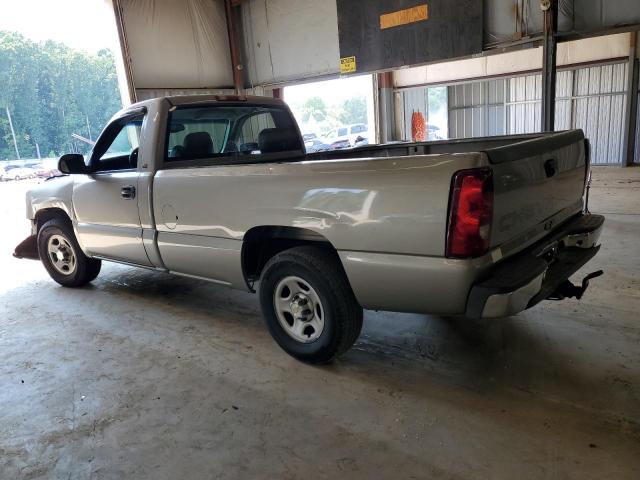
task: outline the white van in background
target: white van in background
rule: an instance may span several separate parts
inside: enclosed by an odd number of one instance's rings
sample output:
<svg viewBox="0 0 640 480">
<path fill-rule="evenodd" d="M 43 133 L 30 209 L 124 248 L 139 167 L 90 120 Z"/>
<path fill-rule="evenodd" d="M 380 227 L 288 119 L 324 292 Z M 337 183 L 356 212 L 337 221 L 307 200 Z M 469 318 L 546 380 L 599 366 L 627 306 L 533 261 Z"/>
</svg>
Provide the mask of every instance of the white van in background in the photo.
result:
<svg viewBox="0 0 640 480">
<path fill-rule="evenodd" d="M 362 142 L 362 140 L 368 140 L 368 124 L 360 123 L 339 127 L 330 131 L 325 137 L 325 142 L 331 146 L 331 149 L 335 149 L 348 148 L 356 145 L 357 142 Z"/>
</svg>

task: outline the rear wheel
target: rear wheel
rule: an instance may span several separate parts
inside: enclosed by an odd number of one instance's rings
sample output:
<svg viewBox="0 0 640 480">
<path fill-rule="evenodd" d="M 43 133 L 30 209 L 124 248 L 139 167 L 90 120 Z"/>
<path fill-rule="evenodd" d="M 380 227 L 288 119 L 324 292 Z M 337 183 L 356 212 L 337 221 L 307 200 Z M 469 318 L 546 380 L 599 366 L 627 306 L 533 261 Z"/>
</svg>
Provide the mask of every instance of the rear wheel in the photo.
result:
<svg viewBox="0 0 640 480">
<path fill-rule="evenodd" d="M 349 349 L 361 332 L 363 312 L 353 293 L 340 263 L 334 254 L 326 249 L 304 246 L 287 250 L 273 257 L 264 268 L 260 286 L 260 298 L 262 311 L 271 334 L 278 344 L 289 354 L 303 361 L 314 363 L 326 363 Z"/>
<path fill-rule="evenodd" d="M 101 264 L 100 260 L 87 257 L 82 251 L 76 239 L 73 231 L 69 224 L 60 219 L 52 219 L 44 224 L 38 233 L 38 252 L 42 262 L 52 279 L 61 285 L 67 287 L 78 287 L 83 286 L 95 279 L 100 272 Z"/>
</svg>

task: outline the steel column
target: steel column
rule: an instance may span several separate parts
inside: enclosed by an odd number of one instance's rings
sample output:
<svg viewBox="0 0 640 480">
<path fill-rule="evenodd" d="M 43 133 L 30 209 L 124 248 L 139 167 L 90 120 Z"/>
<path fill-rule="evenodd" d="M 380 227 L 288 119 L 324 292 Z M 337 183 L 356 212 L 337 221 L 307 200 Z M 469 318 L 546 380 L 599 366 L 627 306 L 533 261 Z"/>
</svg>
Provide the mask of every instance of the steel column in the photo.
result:
<svg viewBox="0 0 640 480">
<path fill-rule="evenodd" d="M 541 116 L 542 126 L 542 131 L 553 131 L 555 126 L 555 108 L 557 67 L 556 69 L 557 45 L 558 0 L 541 0 L 540 4 L 543 10 L 544 20 L 543 43 L 542 97 L 542 109 Z"/>
<path fill-rule="evenodd" d="M 229 0 L 225 0 L 225 7 L 226 21 L 233 75 L 234 87 L 237 94 L 241 93 L 244 88 L 244 80 L 243 71 L 244 67 L 241 60 L 241 51 L 239 45 L 236 28 L 236 22 L 235 11 L 240 2 Z"/>
<path fill-rule="evenodd" d="M 386 143 L 394 139 L 395 113 L 393 86 L 393 72 L 377 73 L 378 97 L 378 134 L 380 143 Z"/>
<path fill-rule="evenodd" d="M 124 68 L 129 96 L 130 102 L 133 103 L 137 102 L 137 94 L 133 77 L 133 70 L 131 57 L 129 51 L 129 47 L 126 34 L 123 11 L 122 9 L 121 0 L 113 0 L 112 2 L 120 44 L 122 59 L 123 57 Z"/>
<path fill-rule="evenodd" d="M 639 72 L 638 61 L 636 57 L 637 32 L 631 32 L 630 38 L 627 85 L 626 92 L 625 118 L 623 144 L 624 152 L 622 166 L 630 166 L 634 162 L 636 137 L 636 124 L 638 104 L 638 94 Z"/>
</svg>

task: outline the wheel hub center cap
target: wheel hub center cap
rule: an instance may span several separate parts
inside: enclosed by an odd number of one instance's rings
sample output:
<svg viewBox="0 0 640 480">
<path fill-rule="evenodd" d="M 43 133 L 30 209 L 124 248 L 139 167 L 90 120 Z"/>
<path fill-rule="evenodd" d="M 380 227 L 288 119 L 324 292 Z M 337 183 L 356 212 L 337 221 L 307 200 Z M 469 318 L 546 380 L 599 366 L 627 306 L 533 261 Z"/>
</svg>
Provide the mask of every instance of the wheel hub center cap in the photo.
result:
<svg viewBox="0 0 640 480">
<path fill-rule="evenodd" d="M 310 321 L 313 317 L 313 305 L 311 300 L 305 295 L 301 293 L 295 295 L 290 303 L 290 309 L 293 316 L 297 319 L 304 321 Z"/>
</svg>

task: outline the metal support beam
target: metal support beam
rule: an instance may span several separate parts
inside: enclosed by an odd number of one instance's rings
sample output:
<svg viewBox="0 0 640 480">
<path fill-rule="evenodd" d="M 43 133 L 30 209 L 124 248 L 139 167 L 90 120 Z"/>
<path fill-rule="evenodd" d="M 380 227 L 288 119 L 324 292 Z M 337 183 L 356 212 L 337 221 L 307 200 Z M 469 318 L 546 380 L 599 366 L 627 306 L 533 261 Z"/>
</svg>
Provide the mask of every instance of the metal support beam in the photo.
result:
<svg viewBox="0 0 640 480">
<path fill-rule="evenodd" d="M 632 32 L 630 35 L 629 58 L 628 63 L 628 73 L 626 93 L 625 118 L 623 138 L 624 152 L 623 161 L 622 166 L 630 166 L 634 160 L 636 144 L 636 135 L 638 108 L 639 64 L 637 57 L 636 59 L 637 32 Z"/>
<path fill-rule="evenodd" d="M 117 29 L 119 37 L 122 57 L 124 64 L 124 68 L 129 97 L 131 103 L 137 102 L 137 95 L 133 78 L 133 71 L 131 58 L 129 53 L 129 49 L 124 22 L 124 17 L 121 2 L 121 0 L 112 0 Z"/>
<path fill-rule="evenodd" d="M 386 143 L 394 140 L 393 136 L 395 123 L 395 112 L 393 86 L 393 72 L 377 73 L 378 99 L 378 137 L 380 143 Z"/>
<path fill-rule="evenodd" d="M 240 2 L 229 0 L 225 0 L 225 5 L 226 21 L 228 36 L 231 60 L 233 74 L 234 86 L 236 93 L 239 94 L 244 88 L 244 78 L 243 71 L 244 67 L 242 63 L 241 56 L 236 27 L 236 18 L 235 14 Z"/>
<path fill-rule="evenodd" d="M 553 131 L 555 126 L 556 73 L 557 41 L 558 7 L 558 0 L 541 0 L 540 4 L 543 11 L 544 19 L 543 42 L 543 59 L 542 82 L 542 110 L 541 114 L 542 124 L 542 131 Z"/>
</svg>

